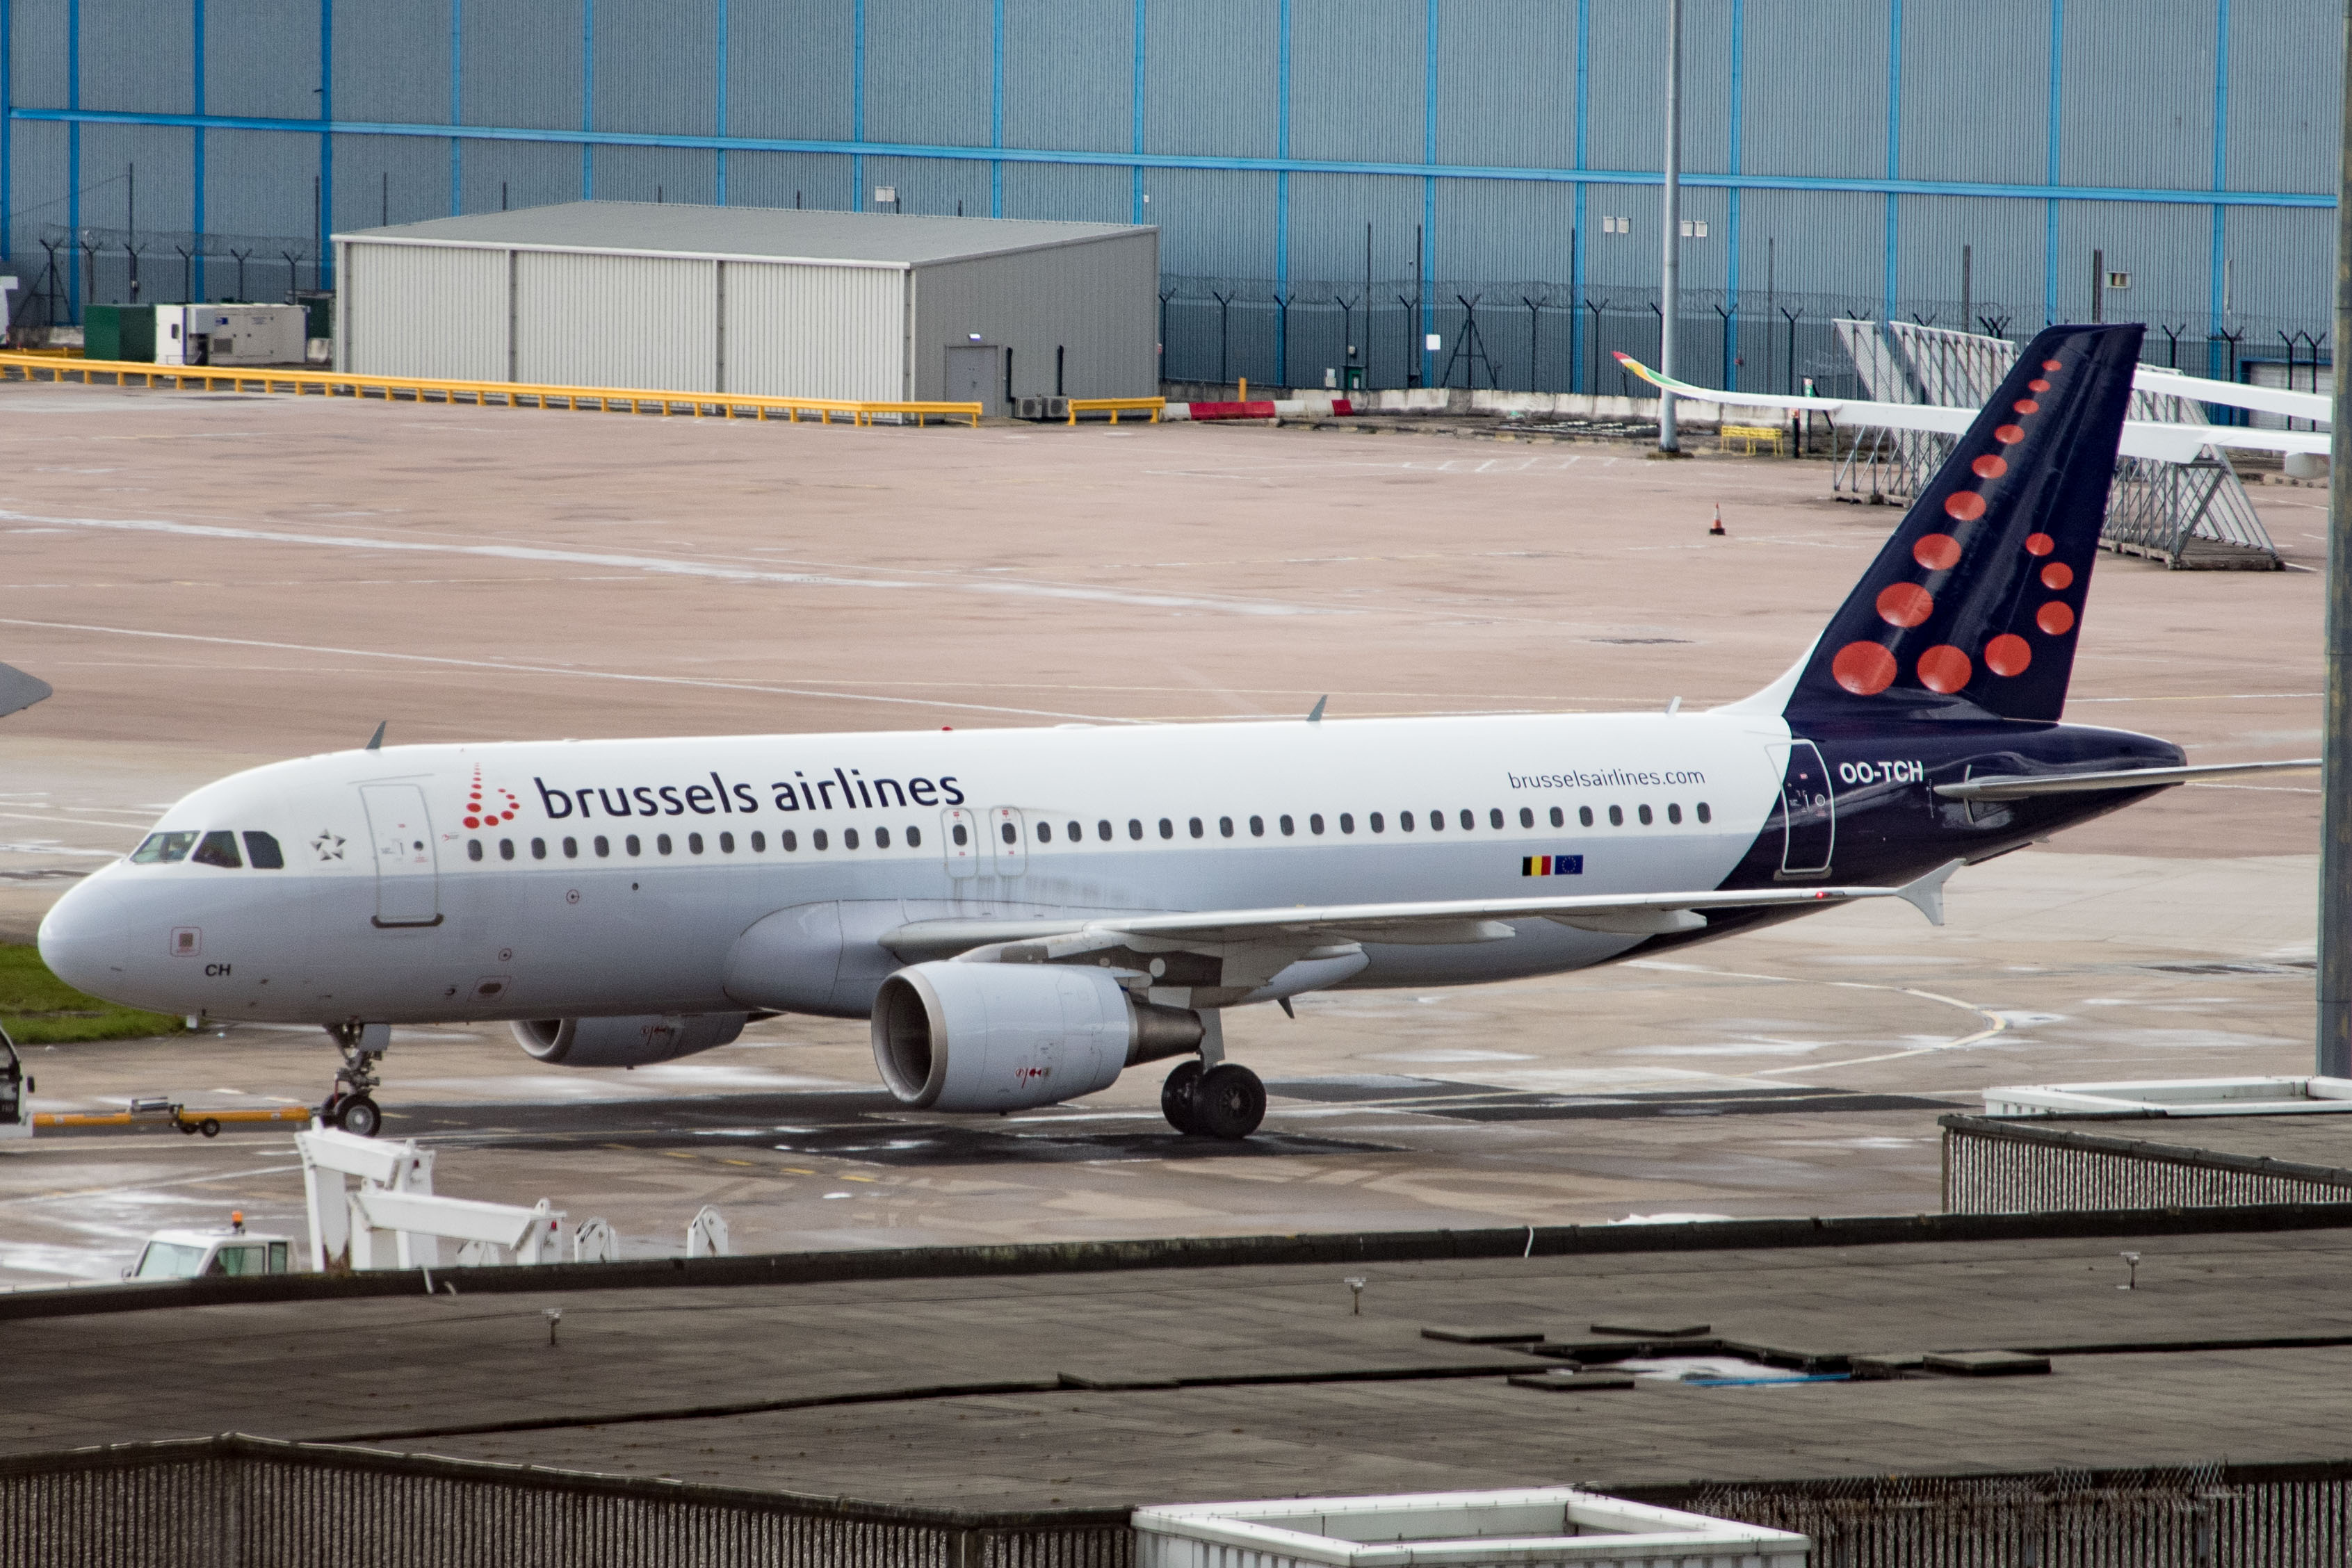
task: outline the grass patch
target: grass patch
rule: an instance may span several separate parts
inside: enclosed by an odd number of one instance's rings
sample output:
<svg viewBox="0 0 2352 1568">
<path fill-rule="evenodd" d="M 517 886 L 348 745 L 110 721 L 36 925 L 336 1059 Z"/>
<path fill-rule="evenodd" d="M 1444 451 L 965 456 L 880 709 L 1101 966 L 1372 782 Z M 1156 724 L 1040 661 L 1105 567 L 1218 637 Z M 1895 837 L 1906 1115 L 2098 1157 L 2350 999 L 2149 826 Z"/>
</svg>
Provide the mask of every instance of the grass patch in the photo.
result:
<svg viewBox="0 0 2352 1568">
<path fill-rule="evenodd" d="M 85 995 L 65 984 L 46 967 L 33 946 L 0 946 L 0 1025 L 19 1046 L 138 1038 L 185 1033 L 184 1020 L 173 1016 L 120 1007 Z"/>
</svg>

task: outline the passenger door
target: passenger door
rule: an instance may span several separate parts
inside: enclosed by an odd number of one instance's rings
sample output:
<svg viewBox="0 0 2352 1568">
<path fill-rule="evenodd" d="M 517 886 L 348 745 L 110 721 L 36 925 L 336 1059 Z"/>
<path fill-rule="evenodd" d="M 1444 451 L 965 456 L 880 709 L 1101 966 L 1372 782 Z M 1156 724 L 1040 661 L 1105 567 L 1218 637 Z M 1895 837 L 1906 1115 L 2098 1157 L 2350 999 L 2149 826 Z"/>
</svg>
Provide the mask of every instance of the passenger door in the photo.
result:
<svg viewBox="0 0 2352 1568">
<path fill-rule="evenodd" d="M 980 827 L 972 811 L 960 808 L 950 808 L 942 811 L 942 845 L 950 878 L 967 879 L 977 875 L 981 857 Z"/>
<path fill-rule="evenodd" d="M 373 924 L 380 927 L 435 926 L 442 923 L 437 905 L 437 870 L 434 838 L 422 789 L 415 784 L 362 785 L 361 791 L 369 823 L 377 875 L 377 906 Z"/>
<path fill-rule="evenodd" d="M 1814 742 L 1799 739 L 1773 751 L 1783 756 L 1780 814 L 1783 835 L 1782 877 L 1801 878 L 1826 876 L 1830 871 L 1834 849 L 1835 812 L 1833 791 L 1826 764 Z"/>
</svg>

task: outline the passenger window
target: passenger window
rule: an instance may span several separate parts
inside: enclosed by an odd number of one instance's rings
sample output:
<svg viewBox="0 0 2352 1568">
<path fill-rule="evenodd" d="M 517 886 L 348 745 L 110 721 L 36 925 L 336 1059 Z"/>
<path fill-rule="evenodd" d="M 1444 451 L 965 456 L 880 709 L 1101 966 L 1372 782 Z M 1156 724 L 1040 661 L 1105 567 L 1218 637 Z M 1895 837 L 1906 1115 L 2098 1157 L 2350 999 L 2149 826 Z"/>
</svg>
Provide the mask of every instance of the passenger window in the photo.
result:
<svg viewBox="0 0 2352 1568">
<path fill-rule="evenodd" d="M 1409 832 L 1414 830 L 1414 814 L 1409 810 L 1399 814 L 1398 820 L 1400 831 Z"/>
<path fill-rule="evenodd" d="M 782 830 L 779 835 L 779 846 L 784 852 L 795 852 L 797 848 L 796 833 L 791 830 Z"/>
<path fill-rule="evenodd" d="M 968 842 L 968 833 L 965 825 L 960 822 L 952 825 L 951 835 L 953 843 L 961 848 Z M 790 847 L 788 842 L 786 848 Z"/>
<path fill-rule="evenodd" d="M 1465 809 L 1460 811 L 1460 823 L 1463 831 L 1471 831 L 1475 829 L 1476 820 L 1474 811 Z M 1496 825 L 1500 826 L 1499 821 Z"/>
<path fill-rule="evenodd" d="M 1192 837 L 1198 839 L 1204 836 L 1204 828 L 1201 819 L 1195 817 L 1189 819 L 1189 830 Z"/>
<path fill-rule="evenodd" d="M 1342 813 L 1339 819 L 1339 831 L 1344 834 L 1351 834 L 1354 831 L 1354 821 L 1351 813 Z"/>
<path fill-rule="evenodd" d="M 1131 840 L 1139 841 L 1143 836 L 1143 827 L 1139 820 L 1130 819 L 1128 824 L 1129 835 Z"/>
<path fill-rule="evenodd" d="M 1320 836 L 1325 831 L 1325 821 L 1319 813 L 1310 814 L 1308 821 L 1309 830 L 1312 834 Z"/>
<path fill-rule="evenodd" d="M 130 858 L 133 863 L 174 863 L 186 858 L 196 839 L 194 831 L 153 832 L 145 839 Z"/>
<path fill-rule="evenodd" d="M 1557 806 L 1550 808 L 1549 815 L 1549 825 L 1556 829 L 1564 826 L 1564 817 L 1562 809 Z M 1586 821 L 1589 826 L 1589 811 L 1586 817 Z"/>
<path fill-rule="evenodd" d="M 672 839 L 667 832 L 656 835 L 656 847 L 658 853 L 668 856 L 672 852 Z"/>
<path fill-rule="evenodd" d="M 811 840 L 813 850 L 823 852 L 828 848 L 828 839 L 826 831 L 820 829 L 813 831 Z"/>
<path fill-rule="evenodd" d="M 722 831 L 719 836 L 719 849 L 723 853 L 733 853 L 736 848 L 733 833 Z"/>
<path fill-rule="evenodd" d="M 1083 827 L 1079 822 L 1073 821 L 1066 824 L 1066 840 L 1074 844 L 1083 841 Z"/>
<path fill-rule="evenodd" d="M 637 835 L 631 834 L 625 838 L 624 846 L 627 854 L 634 856 L 641 854 L 641 841 Z"/>
<path fill-rule="evenodd" d="M 607 857 L 610 852 L 609 840 L 604 835 L 598 835 L 593 840 L 593 846 L 595 855 L 600 858 Z"/>
<path fill-rule="evenodd" d="M 698 855 L 704 852 L 704 841 L 700 832 L 691 832 L 688 835 L 687 846 L 689 852 Z"/>
<path fill-rule="evenodd" d="M 1017 843 L 1017 831 L 1013 822 L 1006 821 L 1001 825 L 1001 836 L 1004 843 L 1010 845 Z M 818 847 L 823 847 L 821 842 Z"/>
<path fill-rule="evenodd" d="M 749 841 L 751 850 L 756 853 L 764 852 L 766 848 L 765 834 L 761 831 L 754 831 L 750 836 Z"/>
<path fill-rule="evenodd" d="M 1608 816 L 1611 826 L 1622 826 L 1624 819 L 1622 806 L 1612 805 L 1608 808 Z"/>
<path fill-rule="evenodd" d="M 1040 842 L 1050 842 L 1053 837 L 1051 822 L 1041 821 L 1036 824 L 1036 835 Z M 1008 843 L 1013 841 L 1013 836 L 1010 824 L 1006 825 L 1005 839 Z"/>
<path fill-rule="evenodd" d="M 1590 806 L 1579 808 L 1579 820 L 1581 826 L 1588 828 L 1594 826 L 1594 815 Z"/>
<path fill-rule="evenodd" d="M 515 857 L 515 847 L 512 839 L 500 839 L 499 843 L 499 855 L 502 860 L 511 862 Z"/>
<path fill-rule="evenodd" d="M 530 841 L 531 856 L 535 860 L 543 860 L 547 858 L 547 848 L 545 841 L 540 838 L 535 838 Z"/>
<path fill-rule="evenodd" d="M 853 828 L 844 830 L 843 840 L 845 850 L 854 851 L 859 848 L 858 830 Z M 819 849 L 824 847 L 820 834 Z"/>
<path fill-rule="evenodd" d="M 205 832 L 190 857 L 193 862 L 233 869 L 242 868 L 242 862 L 236 847 L 235 833 L 226 831 Z M 478 849 L 475 857 L 479 858 Z"/>
<path fill-rule="evenodd" d="M 1428 814 L 1431 831 L 1443 831 L 1445 826 L 1444 813 L 1441 810 L 1433 810 Z"/>
<path fill-rule="evenodd" d="M 909 826 L 905 834 L 908 846 L 911 848 L 919 848 L 921 841 L 920 828 Z"/>
<path fill-rule="evenodd" d="M 249 864 L 256 869 L 283 869 L 284 860 L 280 846 L 273 835 L 264 831 L 247 831 L 243 835 Z"/>
<path fill-rule="evenodd" d="M 1227 838 L 1233 837 L 1234 832 L 1234 821 L 1229 817 L 1223 817 L 1219 820 L 1221 835 Z"/>
<path fill-rule="evenodd" d="M 467 856 L 470 861 L 480 862 L 484 857 L 484 852 L 480 840 L 467 840 Z"/>
<path fill-rule="evenodd" d="M 1174 831 L 1171 821 L 1166 818 L 1159 819 L 1158 825 L 1160 836 L 1164 840 L 1172 839 Z"/>
<path fill-rule="evenodd" d="M 1289 837 L 1295 833 L 1295 825 L 1292 818 L 1286 814 L 1279 818 L 1277 824 L 1282 834 Z"/>
<path fill-rule="evenodd" d="M 1652 825 L 1654 821 L 1652 807 L 1645 803 L 1638 806 L 1637 810 L 1640 824 L 1645 826 Z"/>
<path fill-rule="evenodd" d="M 1711 821 L 1711 813 L 1707 802 L 1698 802 L 1696 808 L 1696 820 L 1704 825 Z"/>
<path fill-rule="evenodd" d="M 877 849 L 887 849 L 890 847 L 890 835 L 887 828 L 877 828 L 875 831 L 875 842 Z"/>
<path fill-rule="evenodd" d="M 1097 834 L 1099 841 L 1107 842 L 1112 841 L 1114 834 L 1111 822 L 1108 820 L 1099 820 L 1097 825 Z"/>
<path fill-rule="evenodd" d="M 1376 811 L 1369 814 L 1368 822 L 1370 832 L 1377 834 L 1385 831 L 1382 813 Z"/>
<path fill-rule="evenodd" d="M 1505 827 L 1504 812 L 1499 809 L 1490 809 L 1489 814 L 1490 827 L 1499 830 Z M 1529 814 L 1522 810 L 1522 826 L 1529 825 Z"/>
<path fill-rule="evenodd" d="M 1667 808 L 1667 819 L 1670 824 L 1678 824 L 1682 821 L 1683 816 L 1682 810 L 1678 803 L 1670 803 Z"/>
<path fill-rule="evenodd" d="M 568 836 L 562 841 L 562 848 L 564 858 L 578 858 L 578 842 L 576 839 Z"/>
<path fill-rule="evenodd" d="M 1524 829 L 1531 829 L 1535 824 L 1534 813 L 1530 808 L 1521 808 L 1518 813 L 1520 826 Z M 1556 808 L 1553 814 L 1556 820 L 1559 814 Z M 1553 825 L 1558 825 L 1557 820 Z"/>
</svg>

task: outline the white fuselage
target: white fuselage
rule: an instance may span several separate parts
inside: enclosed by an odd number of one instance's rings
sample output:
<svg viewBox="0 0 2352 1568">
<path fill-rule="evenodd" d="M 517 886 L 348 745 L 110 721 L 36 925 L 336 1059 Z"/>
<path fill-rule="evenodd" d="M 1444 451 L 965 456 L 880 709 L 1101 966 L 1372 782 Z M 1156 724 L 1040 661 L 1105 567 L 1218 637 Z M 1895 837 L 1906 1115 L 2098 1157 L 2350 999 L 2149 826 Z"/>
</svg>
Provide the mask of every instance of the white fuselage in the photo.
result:
<svg viewBox="0 0 2352 1568">
<path fill-rule="evenodd" d="M 66 895 L 41 928 L 43 956 L 67 980 L 115 1001 L 181 1014 L 265 1020 L 411 1022 L 783 1009 L 854 1017 L 898 962 L 874 938 L 909 921 L 1502 897 L 1530 893 L 1633 894 L 1716 887 L 1775 819 L 1790 732 L 1777 715 L 1720 712 L 881 733 L 416 747 L 336 753 L 259 768 L 196 790 L 163 814 L 158 834 L 235 835 L 236 867 L 189 855 L 108 865 Z M 1642 939 L 1528 920 L 1508 941 L 1367 946 L 1354 986 L 1460 984 L 1573 968 L 1620 955 Z M 807 940 L 739 954 L 741 934 L 783 911 Z M 255 866 L 251 834 L 277 844 L 283 866 Z"/>
</svg>

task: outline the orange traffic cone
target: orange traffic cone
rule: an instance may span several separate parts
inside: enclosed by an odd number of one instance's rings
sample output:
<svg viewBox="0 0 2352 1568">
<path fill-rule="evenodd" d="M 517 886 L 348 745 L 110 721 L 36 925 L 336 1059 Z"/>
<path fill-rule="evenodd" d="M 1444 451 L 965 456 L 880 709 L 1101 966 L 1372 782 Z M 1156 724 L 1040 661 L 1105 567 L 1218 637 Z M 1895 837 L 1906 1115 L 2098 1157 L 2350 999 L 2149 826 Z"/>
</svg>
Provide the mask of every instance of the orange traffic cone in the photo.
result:
<svg viewBox="0 0 2352 1568">
<path fill-rule="evenodd" d="M 1708 531 L 1710 537 L 1726 537 L 1727 531 L 1723 523 L 1719 503 L 1715 506 L 1712 524 Z"/>
</svg>

